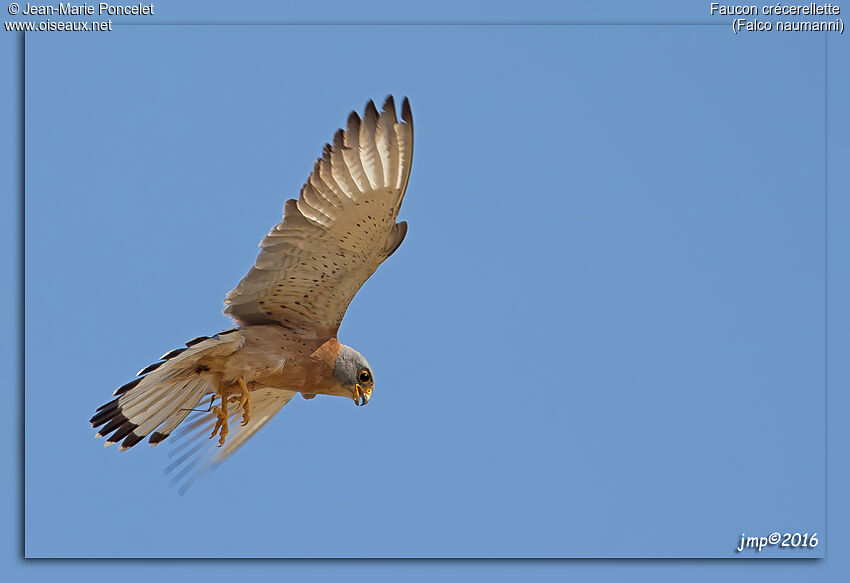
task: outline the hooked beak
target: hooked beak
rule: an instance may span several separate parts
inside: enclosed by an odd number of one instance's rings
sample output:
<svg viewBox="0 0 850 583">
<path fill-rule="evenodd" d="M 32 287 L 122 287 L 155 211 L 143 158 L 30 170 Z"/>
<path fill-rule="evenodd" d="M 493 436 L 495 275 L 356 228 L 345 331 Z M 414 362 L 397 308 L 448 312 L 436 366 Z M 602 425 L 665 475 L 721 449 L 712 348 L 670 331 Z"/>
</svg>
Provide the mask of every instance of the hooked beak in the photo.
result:
<svg viewBox="0 0 850 583">
<path fill-rule="evenodd" d="M 356 406 L 364 406 L 369 402 L 372 390 L 372 388 L 365 388 L 361 385 L 358 382 L 355 386 L 354 397 L 354 401 Z"/>
</svg>

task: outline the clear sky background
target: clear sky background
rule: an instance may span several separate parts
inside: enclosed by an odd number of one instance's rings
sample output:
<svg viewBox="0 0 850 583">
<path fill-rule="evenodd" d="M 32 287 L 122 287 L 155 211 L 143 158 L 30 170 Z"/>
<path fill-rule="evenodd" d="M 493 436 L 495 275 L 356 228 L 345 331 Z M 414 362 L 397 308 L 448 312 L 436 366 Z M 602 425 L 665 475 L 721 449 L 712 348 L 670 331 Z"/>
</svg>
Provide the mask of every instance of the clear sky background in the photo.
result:
<svg viewBox="0 0 850 583">
<path fill-rule="evenodd" d="M 847 480 L 833 447 L 825 448 L 825 431 L 839 431 L 846 384 L 846 234 L 847 112 L 847 40 L 833 33 L 829 42 L 829 232 L 825 232 L 824 35 L 811 33 L 733 34 L 727 18 L 708 16 L 708 2 L 505 7 L 484 3 L 408 11 L 382 3 L 314 8 L 183 2 L 127 22 L 431 22 L 426 26 L 115 26 L 113 33 L 31 34 L 26 38 L 26 283 L 25 550 L 27 557 L 572 557 L 733 558 L 741 533 L 818 532 L 818 549 L 765 549 L 758 557 L 813 558 L 842 553 L 825 515 L 827 480 Z M 406 242 L 354 298 L 339 337 L 366 355 L 376 372 L 376 391 L 365 409 L 339 398 L 296 399 L 226 463 L 180 498 L 163 474 L 169 447 L 104 450 L 86 421 L 136 371 L 192 337 L 227 328 L 221 300 L 253 263 L 259 240 L 280 217 L 284 199 L 296 196 L 321 149 L 352 110 L 391 94 L 411 97 L 416 135 L 413 171 L 401 216 L 411 224 Z M 347 568 L 364 577 L 518 576 L 525 568 L 554 578 L 580 569 L 593 576 L 635 568 L 654 578 L 702 565 L 714 577 L 778 567 L 786 577 L 826 576 L 830 562 L 737 563 L 270 563 L 248 564 L 13 563 L 24 577 L 110 577 L 132 567 L 141 578 L 181 572 L 217 576 L 270 571 L 277 576 L 339 579 Z M 18 229 L 14 188 L 4 190 L 4 248 L 14 251 Z M 15 35 L 2 33 L 7 77 L 16 81 Z M 12 177 L 19 143 L 13 114 L 4 134 Z M 7 431 L 7 456 L 14 461 L 21 434 Z M 10 554 L 21 553 L 20 528 L 9 532 Z M 445 25 L 468 21 L 539 23 L 491 26 Z M 14 82 L 4 94 L 15 108 Z"/>
</svg>

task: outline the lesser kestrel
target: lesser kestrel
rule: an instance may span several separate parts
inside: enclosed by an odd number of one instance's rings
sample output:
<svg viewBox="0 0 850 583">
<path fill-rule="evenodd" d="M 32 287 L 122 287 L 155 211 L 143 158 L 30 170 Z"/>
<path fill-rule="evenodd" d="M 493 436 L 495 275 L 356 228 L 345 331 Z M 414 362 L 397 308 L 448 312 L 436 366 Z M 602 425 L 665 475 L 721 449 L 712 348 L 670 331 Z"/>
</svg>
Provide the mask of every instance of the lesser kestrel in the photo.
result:
<svg viewBox="0 0 850 583">
<path fill-rule="evenodd" d="M 308 400 L 318 394 L 348 397 L 360 406 L 369 402 L 374 386 L 373 372 L 363 355 L 337 341 L 337 332 L 346 309 L 359 288 L 403 242 L 408 224 L 396 221 L 410 175 L 413 146 L 412 116 L 407 98 L 402 102 L 400 122 L 396 116 L 394 100 L 390 95 L 379 112 L 371 100 L 361 118 L 352 111 L 345 129 L 336 131 L 332 145 L 326 144 L 297 200 L 286 200 L 283 219 L 263 238 L 255 264 L 235 288 L 225 296 L 225 312 L 238 326 L 209 337 L 198 337 L 163 355 L 160 361 L 141 370 L 137 378 L 114 391 L 117 398 L 100 407 L 90 421 L 107 445 L 119 442 L 123 452 L 146 438 L 153 446 L 163 441 L 195 410 L 195 418 L 188 420 L 182 447 L 187 449 L 171 466 L 183 468 L 182 479 L 194 460 L 215 464 L 227 458 L 298 393 Z M 201 452 L 207 433 L 210 439 L 218 436 L 217 448 Z M 233 423 L 241 414 L 241 424 Z"/>
</svg>

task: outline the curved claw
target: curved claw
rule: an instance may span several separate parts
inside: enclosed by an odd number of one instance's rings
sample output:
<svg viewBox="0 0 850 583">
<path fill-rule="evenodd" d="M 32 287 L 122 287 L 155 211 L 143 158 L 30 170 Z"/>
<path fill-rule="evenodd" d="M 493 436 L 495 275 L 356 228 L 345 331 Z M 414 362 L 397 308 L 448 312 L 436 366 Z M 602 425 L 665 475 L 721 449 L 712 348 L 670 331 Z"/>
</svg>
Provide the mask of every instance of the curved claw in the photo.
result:
<svg viewBox="0 0 850 583">
<path fill-rule="evenodd" d="M 229 426 L 227 416 L 226 400 L 223 400 L 222 404 L 222 408 L 216 406 L 212 407 L 212 412 L 216 415 L 217 420 L 212 433 L 208 439 L 213 439 L 218 433 L 219 437 L 218 448 L 224 445 L 226 437 L 229 433 Z"/>
<path fill-rule="evenodd" d="M 241 392 L 239 403 L 242 408 L 243 412 L 241 425 L 243 426 L 247 425 L 251 418 L 251 405 L 250 392 L 243 377 L 239 377 L 238 382 L 240 386 Z"/>
</svg>

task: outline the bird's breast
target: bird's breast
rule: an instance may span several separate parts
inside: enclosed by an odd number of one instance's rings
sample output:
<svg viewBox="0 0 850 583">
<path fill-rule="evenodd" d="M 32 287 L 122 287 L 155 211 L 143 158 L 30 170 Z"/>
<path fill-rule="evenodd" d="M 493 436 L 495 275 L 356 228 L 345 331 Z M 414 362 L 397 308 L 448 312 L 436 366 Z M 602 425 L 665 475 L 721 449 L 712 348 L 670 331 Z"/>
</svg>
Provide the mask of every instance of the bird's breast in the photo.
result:
<svg viewBox="0 0 850 583">
<path fill-rule="evenodd" d="M 258 385 L 274 387 L 286 390 L 308 393 L 349 396 L 347 392 L 340 387 L 334 376 L 335 361 L 340 346 L 336 338 L 332 338 L 319 345 L 313 352 L 306 351 L 301 343 L 287 347 L 286 343 L 246 343 L 240 354 L 243 366 L 250 371 L 250 381 Z"/>
</svg>

